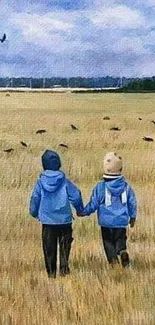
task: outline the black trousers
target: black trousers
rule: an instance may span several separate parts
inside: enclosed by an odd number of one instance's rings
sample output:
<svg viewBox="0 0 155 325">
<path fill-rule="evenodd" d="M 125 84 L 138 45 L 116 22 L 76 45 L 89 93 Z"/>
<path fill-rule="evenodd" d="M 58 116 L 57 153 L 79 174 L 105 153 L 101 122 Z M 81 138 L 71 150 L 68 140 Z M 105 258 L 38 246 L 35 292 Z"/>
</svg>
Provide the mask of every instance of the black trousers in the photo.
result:
<svg viewBox="0 0 155 325">
<path fill-rule="evenodd" d="M 57 253 L 58 244 L 59 242 L 59 247 L 60 269 L 60 275 L 64 275 L 69 274 L 69 266 L 68 264 L 69 256 L 71 248 L 71 244 L 73 240 L 72 235 L 72 226 L 71 224 L 63 225 L 47 225 L 43 224 L 42 227 L 42 239 L 44 256 L 46 269 L 49 277 L 56 277 L 57 265 Z"/>
<path fill-rule="evenodd" d="M 118 257 L 119 253 L 123 250 L 126 250 L 126 243 L 127 239 L 126 230 L 125 228 L 111 228 L 101 227 L 101 231 L 103 244 L 107 259 L 109 263 L 114 263 L 118 261 Z"/>
</svg>

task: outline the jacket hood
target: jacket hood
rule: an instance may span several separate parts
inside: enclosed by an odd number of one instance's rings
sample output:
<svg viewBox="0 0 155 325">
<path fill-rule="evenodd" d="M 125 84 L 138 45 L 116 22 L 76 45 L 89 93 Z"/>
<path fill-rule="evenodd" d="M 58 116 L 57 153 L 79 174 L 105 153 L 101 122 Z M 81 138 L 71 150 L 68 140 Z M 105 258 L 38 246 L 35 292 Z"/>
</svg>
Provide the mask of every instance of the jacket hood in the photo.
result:
<svg viewBox="0 0 155 325">
<path fill-rule="evenodd" d="M 126 182 L 124 176 L 121 175 L 120 177 L 116 178 L 116 179 L 111 181 L 105 182 L 105 184 L 110 193 L 114 195 L 114 196 L 118 196 L 123 192 L 125 188 L 127 183 Z"/>
<path fill-rule="evenodd" d="M 59 156 L 58 153 L 52 150 L 46 150 L 42 156 L 42 161 L 43 169 L 46 170 L 51 170 L 56 171 L 60 169 L 61 165 L 61 161 Z"/>
<path fill-rule="evenodd" d="M 55 171 L 47 170 L 43 172 L 42 172 L 40 176 L 40 181 L 42 186 L 46 191 L 51 192 L 56 192 L 61 186 L 64 183 L 65 179 L 65 174 L 61 171 Z"/>
</svg>

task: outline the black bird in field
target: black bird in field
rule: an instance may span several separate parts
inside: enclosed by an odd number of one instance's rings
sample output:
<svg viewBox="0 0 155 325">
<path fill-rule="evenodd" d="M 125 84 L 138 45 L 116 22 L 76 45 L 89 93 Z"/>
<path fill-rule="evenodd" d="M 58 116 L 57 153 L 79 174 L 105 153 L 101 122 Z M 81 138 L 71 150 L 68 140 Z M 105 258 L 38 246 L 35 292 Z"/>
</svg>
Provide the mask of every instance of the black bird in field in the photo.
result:
<svg viewBox="0 0 155 325">
<path fill-rule="evenodd" d="M 69 148 L 68 145 L 61 143 L 60 142 L 59 147 L 67 148 L 68 149 Z"/>
<path fill-rule="evenodd" d="M 10 94 L 8 93 L 7 92 L 5 96 L 7 97 L 10 97 Z"/>
<path fill-rule="evenodd" d="M 153 142 L 154 140 L 154 139 L 150 137 L 145 137 L 145 135 L 142 139 L 145 141 L 149 142 Z"/>
<path fill-rule="evenodd" d="M 12 148 L 8 148 L 10 149 L 5 149 L 2 151 L 9 153 L 15 150 Z"/>
<path fill-rule="evenodd" d="M 2 38 L 1 40 L 0 38 L 1 43 L 3 43 L 6 39 L 6 34 L 4 34 Z"/>
<path fill-rule="evenodd" d="M 71 124 L 70 127 L 71 125 L 72 130 L 78 130 L 78 129 L 75 125 Z"/>
<path fill-rule="evenodd" d="M 41 130 L 37 130 L 36 133 L 37 134 L 42 134 L 46 132 L 48 132 L 44 129 L 39 129 Z"/>
<path fill-rule="evenodd" d="M 155 121 L 154 120 L 150 121 L 154 124 L 155 124 Z"/>
<path fill-rule="evenodd" d="M 118 127 L 113 127 L 109 129 L 115 131 L 119 131 L 122 130 Z"/>
<path fill-rule="evenodd" d="M 106 116 L 102 119 L 105 120 L 110 120 L 110 117 L 108 116 Z"/>
<path fill-rule="evenodd" d="M 20 140 L 20 144 L 24 147 L 28 147 L 28 146 L 25 142 L 21 141 Z"/>
<path fill-rule="evenodd" d="M 142 121 L 141 120 L 143 119 L 139 117 L 138 120 Z"/>
</svg>

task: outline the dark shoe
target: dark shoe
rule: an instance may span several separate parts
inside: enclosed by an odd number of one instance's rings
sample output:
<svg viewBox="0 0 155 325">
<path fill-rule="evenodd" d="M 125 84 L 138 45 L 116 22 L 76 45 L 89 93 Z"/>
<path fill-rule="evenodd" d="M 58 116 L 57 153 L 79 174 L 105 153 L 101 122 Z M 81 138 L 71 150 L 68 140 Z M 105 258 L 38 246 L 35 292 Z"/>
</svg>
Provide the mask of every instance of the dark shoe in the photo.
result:
<svg viewBox="0 0 155 325">
<path fill-rule="evenodd" d="M 64 268 L 66 269 L 61 269 L 60 272 L 60 276 L 65 277 L 65 276 L 70 274 L 70 269 L 68 268 Z"/>
<path fill-rule="evenodd" d="M 119 264 L 119 262 L 118 258 L 114 258 L 108 263 L 113 267 L 114 267 Z"/>
<path fill-rule="evenodd" d="M 54 272 L 49 274 L 48 273 L 48 278 L 52 278 L 55 279 L 56 277 L 56 272 Z"/>
<path fill-rule="evenodd" d="M 127 252 L 128 251 L 124 251 L 120 252 L 121 263 L 124 268 L 129 266 L 129 256 Z"/>
</svg>

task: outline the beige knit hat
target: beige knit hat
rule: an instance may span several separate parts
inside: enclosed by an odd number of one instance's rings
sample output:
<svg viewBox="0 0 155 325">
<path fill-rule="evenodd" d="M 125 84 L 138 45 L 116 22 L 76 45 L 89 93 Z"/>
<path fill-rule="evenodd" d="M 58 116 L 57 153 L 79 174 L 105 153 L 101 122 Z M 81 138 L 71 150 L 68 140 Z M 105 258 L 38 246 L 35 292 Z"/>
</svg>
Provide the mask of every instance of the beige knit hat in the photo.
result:
<svg viewBox="0 0 155 325">
<path fill-rule="evenodd" d="M 104 163 L 104 176 L 108 174 L 108 175 L 112 175 L 116 176 L 121 174 L 123 166 L 122 159 L 119 155 L 118 157 L 117 154 L 113 152 L 110 152 L 105 155 L 103 165 Z"/>
</svg>

